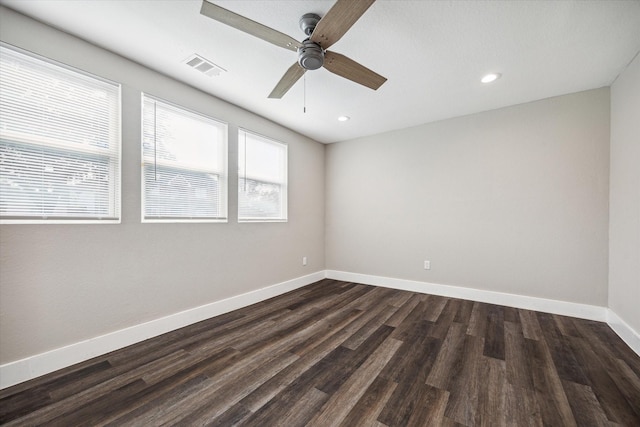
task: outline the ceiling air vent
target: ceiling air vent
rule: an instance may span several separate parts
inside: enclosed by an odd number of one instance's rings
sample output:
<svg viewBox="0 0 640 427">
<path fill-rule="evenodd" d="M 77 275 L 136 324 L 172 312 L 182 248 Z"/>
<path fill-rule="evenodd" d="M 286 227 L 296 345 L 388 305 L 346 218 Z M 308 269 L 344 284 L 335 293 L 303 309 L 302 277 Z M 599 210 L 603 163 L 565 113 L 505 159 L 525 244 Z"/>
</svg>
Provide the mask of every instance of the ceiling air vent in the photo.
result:
<svg viewBox="0 0 640 427">
<path fill-rule="evenodd" d="M 226 72 L 226 70 L 197 54 L 194 54 L 188 58 L 184 61 L 187 65 L 200 72 L 210 77 L 215 76 L 219 76 L 221 72 Z"/>
</svg>

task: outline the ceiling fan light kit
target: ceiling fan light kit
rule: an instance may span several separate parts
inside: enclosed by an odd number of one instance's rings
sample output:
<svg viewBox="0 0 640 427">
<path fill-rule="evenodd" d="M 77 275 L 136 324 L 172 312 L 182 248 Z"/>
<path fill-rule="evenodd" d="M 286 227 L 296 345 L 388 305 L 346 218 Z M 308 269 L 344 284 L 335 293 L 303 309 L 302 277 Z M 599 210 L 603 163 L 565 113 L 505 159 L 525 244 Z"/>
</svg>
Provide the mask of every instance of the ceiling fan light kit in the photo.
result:
<svg viewBox="0 0 640 427">
<path fill-rule="evenodd" d="M 324 17 L 311 13 L 304 14 L 299 21 L 300 28 L 309 37 L 300 42 L 285 34 L 216 5 L 207 1 L 203 0 L 201 14 L 222 23 L 289 50 L 297 51 L 299 60 L 289 68 L 268 97 L 280 99 L 304 74 L 308 70 L 315 70 L 322 67 L 335 74 L 372 89 L 377 90 L 387 79 L 345 56 L 326 50 L 340 39 L 376 0 L 337 0 Z"/>
</svg>

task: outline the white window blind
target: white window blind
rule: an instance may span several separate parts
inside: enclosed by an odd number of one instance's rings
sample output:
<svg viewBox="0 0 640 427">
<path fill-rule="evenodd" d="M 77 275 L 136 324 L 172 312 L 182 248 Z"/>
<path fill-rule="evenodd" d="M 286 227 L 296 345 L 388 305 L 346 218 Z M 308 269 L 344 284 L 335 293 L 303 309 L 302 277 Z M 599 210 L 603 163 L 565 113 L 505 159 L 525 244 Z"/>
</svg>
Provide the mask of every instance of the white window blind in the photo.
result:
<svg viewBox="0 0 640 427">
<path fill-rule="evenodd" d="M 118 222 L 120 217 L 120 85 L 21 51 L 3 44 L 0 48 L 0 221 L 4 223 L 61 222 L 95 221 L 100 222 Z"/>
<path fill-rule="evenodd" d="M 179 222 L 183 221 L 210 222 L 224 222 L 227 218 L 227 125 L 208 117 L 181 108 L 143 94 L 143 136 L 142 141 L 143 221 Z"/>
<path fill-rule="evenodd" d="M 287 145 L 242 129 L 239 131 L 238 146 L 238 168 L 239 172 L 238 191 L 238 218 L 239 222 L 248 221 L 287 221 Z"/>
</svg>

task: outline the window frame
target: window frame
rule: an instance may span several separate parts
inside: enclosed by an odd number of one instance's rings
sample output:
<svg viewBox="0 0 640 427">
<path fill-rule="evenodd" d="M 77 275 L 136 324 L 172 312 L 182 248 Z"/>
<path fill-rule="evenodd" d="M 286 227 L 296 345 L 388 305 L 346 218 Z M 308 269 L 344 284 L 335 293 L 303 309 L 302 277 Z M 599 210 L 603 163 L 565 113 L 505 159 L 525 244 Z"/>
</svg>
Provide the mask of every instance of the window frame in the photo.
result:
<svg viewBox="0 0 640 427">
<path fill-rule="evenodd" d="M 141 223 L 228 223 L 228 198 L 229 192 L 228 185 L 229 181 L 228 154 L 228 123 L 208 115 L 163 99 L 145 92 L 141 92 L 141 100 L 140 109 L 141 113 L 140 128 L 140 140 L 141 166 L 140 170 L 141 174 L 140 180 L 141 188 Z M 145 176 L 144 131 L 144 109 L 145 99 L 149 99 L 173 109 L 198 117 L 214 123 L 219 126 L 222 133 L 221 165 L 223 169 L 219 175 L 221 178 L 219 181 L 221 196 L 220 205 L 220 218 L 186 217 L 153 217 L 147 218 L 145 214 L 146 205 L 145 184 Z M 163 167 L 194 172 L 195 169 L 178 168 L 165 161 L 161 161 Z M 159 161 L 155 159 L 156 165 L 160 165 Z"/>
<path fill-rule="evenodd" d="M 45 149 L 73 154 L 84 154 L 88 156 L 94 156 L 106 159 L 109 164 L 109 176 L 114 178 L 114 188 L 110 188 L 108 193 L 109 203 L 114 209 L 113 216 L 90 216 L 86 217 L 78 216 L 18 216 L 0 215 L 0 224 L 28 225 L 39 224 L 121 224 L 122 218 L 122 84 L 84 70 L 22 48 L 0 41 L 0 47 L 17 53 L 43 63 L 50 67 L 59 68 L 65 71 L 77 74 L 89 79 L 111 85 L 115 88 L 116 98 L 114 116 L 115 120 L 111 124 L 110 131 L 115 137 L 109 142 L 113 142 L 117 145 L 113 150 L 82 146 L 76 146 L 71 142 L 53 138 L 49 138 L 38 135 L 29 138 L 24 134 L 17 132 L 11 135 L 11 131 L 0 131 L 0 139 L 6 139 L 9 144 L 22 145 L 29 147 L 41 147 Z"/>
<path fill-rule="evenodd" d="M 238 190 L 237 194 L 238 198 L 237 215 L 237 219 L 238 223 L 288 223 L 288 193 L 289 185 L 288 178 L 289 148 L 288 144 L 239 126 L 238 131 L 238 175 L 237 180 Z M 279 185 L 285 187 L 281 193 L 282 197 L 281 206 L 282 215 L 278 218 L 258 217 L 241 217 L 240 208 L 241 179 L 248 179 L 247 172 L 245 166 L 245 175 L 241 177 L 240 170 L 240 151 L 241 137 L 242 133 L 249 134 L 263 142 L 275 145 L 281 147 L 284 151 L 283 155 L 284 161 L 283 182 L 277 182 L 265 181 L 257 179 L 248 178 L 256 181 Z M 245 148 L 245 157 L 246 155 L 246 146 Z"/>
</svg>

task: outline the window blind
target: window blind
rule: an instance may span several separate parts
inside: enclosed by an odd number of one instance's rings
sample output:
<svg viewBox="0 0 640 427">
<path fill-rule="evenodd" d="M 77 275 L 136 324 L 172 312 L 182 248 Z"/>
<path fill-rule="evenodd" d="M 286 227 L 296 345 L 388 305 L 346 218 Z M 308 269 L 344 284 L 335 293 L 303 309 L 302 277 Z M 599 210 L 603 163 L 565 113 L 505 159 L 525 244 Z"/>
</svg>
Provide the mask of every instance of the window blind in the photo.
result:
<svg viewBox="0 0 640 427">
<path fill-rule="evenodd" d="M 287 221 L 287 145 L 242 129 L 239 132 L 238 145 L 238 160 L 238 217 L 239 221 Z"/>
<path fill-rule="evenodd" d="M 213 119 L 143 94 L 142 178 L 143 182 L 143 221 L 226 221 L 227 213 L 227 125 Z"/>
<path fill-rule="evenodd" d="M 0 222 L 24 222 L 91 221 L 118 222 L 120 214 L 120 85 L 2 44 L 0 48 Z"/>
</svg>

